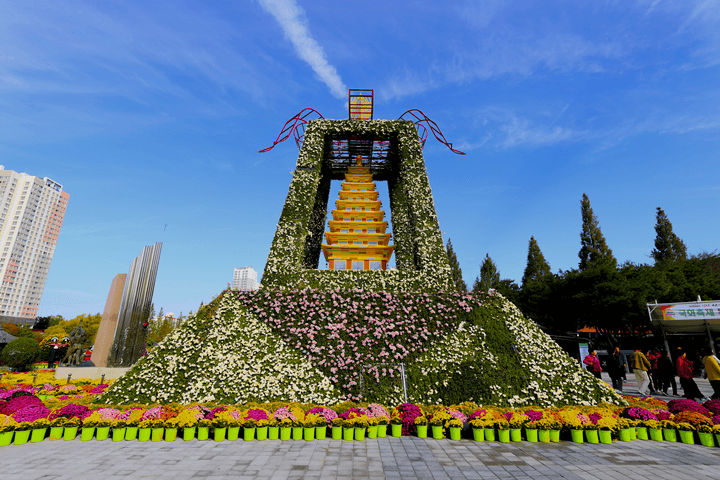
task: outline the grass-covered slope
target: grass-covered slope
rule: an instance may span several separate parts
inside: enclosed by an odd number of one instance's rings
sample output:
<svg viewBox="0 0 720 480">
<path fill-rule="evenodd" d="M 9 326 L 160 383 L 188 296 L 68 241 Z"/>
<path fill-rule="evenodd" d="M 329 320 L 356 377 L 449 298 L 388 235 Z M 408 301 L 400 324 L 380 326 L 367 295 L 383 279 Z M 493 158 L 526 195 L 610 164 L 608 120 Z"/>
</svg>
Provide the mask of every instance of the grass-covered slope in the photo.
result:
<svg viewBox="0 0 720 480">
<path fill-rule="evenodd" d="M 330 403 L 347 399 L 397 404 L 403 401 L 400 379 L 400 362 L 406 367 L 409 400 L 420 404 L 473 402 L 509 406 L 534 405 L 594 404 L 601 402 L 623 402 L 611 389 L 584 370 L 532 322 L 524 318 L 515 306 L 499 295 L 482 296 L 451 293 L 432 294 L 312 290 L 296 291 L 263 289 L 257 292 L 225 292 L 210 306 L 186 322 L 113 386 L 104 397 L 115 402 L 154 401 L 210 401 L 236 403 L 252 400 Z"/>
</svg>

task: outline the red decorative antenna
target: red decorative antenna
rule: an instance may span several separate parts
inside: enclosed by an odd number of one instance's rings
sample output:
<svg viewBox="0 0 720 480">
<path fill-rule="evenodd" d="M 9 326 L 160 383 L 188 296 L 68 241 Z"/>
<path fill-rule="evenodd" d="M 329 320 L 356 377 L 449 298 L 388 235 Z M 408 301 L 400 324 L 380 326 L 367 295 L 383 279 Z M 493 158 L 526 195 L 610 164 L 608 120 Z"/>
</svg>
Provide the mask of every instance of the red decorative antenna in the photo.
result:
<svg viewBox="0 0 720 480">
<path fill-rule="evenodd" d="M 306 118 L 310 115 L 314 113 L 318 115 L 321 120 L 325 118 L 318 112 L 311 108 L 305 108 L 286 122 L 277 138 L 271 147 L 260 150 L 259 153 L 264 153 L 272 150 L 274 146 L 288 139 L 292 133 L 297 145 L 300 149 L 301 147 L 307 122 Z"/>
<path fill-rule="evenodd" d="M 416 120 L 414 120 L 423 149 L 427 138 L 427 128 L 422 123 L 424 122 L 429 127 L 436 139 L 448 147 L 453 152 L 460 155 L 464 155 L 466 153 L 453 148 L 451 143 L 446 140 L 439 127 L 435 122 L 426 116 L 423 112 L 418 109 L 409 110 L 399 117 L 399 119 L 408 120 L 403 118 L 405 115 L 409 114 Z"/>
</svg>

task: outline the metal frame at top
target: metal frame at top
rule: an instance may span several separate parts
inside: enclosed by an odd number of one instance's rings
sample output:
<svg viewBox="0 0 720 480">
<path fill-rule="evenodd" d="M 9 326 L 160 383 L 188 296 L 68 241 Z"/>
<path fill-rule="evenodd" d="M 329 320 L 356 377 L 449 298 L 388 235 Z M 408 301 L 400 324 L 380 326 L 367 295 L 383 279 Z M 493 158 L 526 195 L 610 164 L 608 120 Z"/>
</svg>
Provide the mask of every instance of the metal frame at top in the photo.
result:
<svg viewBox="0 0 720 480">
<path fill-rule="evenodd" d="M 358 120 L 372 120 L 373 118 L 374 89 L 349 89 L 349 119 Z"/>
</svg>

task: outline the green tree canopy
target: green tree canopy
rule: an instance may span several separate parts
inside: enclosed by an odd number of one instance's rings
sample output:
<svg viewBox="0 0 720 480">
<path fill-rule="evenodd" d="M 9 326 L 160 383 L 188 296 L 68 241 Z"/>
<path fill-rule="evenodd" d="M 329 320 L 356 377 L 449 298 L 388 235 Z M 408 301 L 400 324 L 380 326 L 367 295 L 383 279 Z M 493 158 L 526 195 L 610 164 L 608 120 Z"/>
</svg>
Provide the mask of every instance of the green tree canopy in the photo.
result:
<svg viewBox="0 0 720 480">
<path fill-rule="evenodd" d="M 480 267 L 480 277 L 476 279 L 473 288 L 473 292 L 483 291 L 487 292 L 491 289 L 495 288 L 500 281 L 500 274 L 494 262 L 487 253 L 486 256 Z"/>
<path fill-rule="evenodd" d="M 597 217 L 594 214 L 588 196 L 584 193 L 581 202 L 582 226 L 582 231 L 580 235 L 581 241 L 581 249 L 578 255 L 580 259 L 579 268 L 582 272 L 597 265 L 608 265 L 614 268 L 617 266 L 617 262 L 601 231 Z"/>
<path fill-rule="evenodd" d="M 451 269 L 451 274 L 453 281 L 456 286 L 457 290 L 463 293 L 467 293 L 467 286 L 462 277 L 462 273 L 457 257 L 455 253 L 450 239 L 448 237 L 446 248 L 448 259 Z"/>
<path fill-rule="evenodd" d="M 522 279 L 522 285 L 523 287 L 537 280 L 542 280 L 548 278 L 551 274 L 550 266 L 542 253 L 536 240 L 532 235 L 529 243 L 526 267 Z"/>
<path fill-rule="evenodd" d="M 664 262 L 671 261 L 685 260 L 687 257 L 687 250 L 684 243 L 673 231 L 672 225 L 664 211 L 657 206 L 655 232 L 656 230 L 655 247 L 651 253 L 651 257 L 654 259 L 656 264 L 660 264 Z"/>
</svg>

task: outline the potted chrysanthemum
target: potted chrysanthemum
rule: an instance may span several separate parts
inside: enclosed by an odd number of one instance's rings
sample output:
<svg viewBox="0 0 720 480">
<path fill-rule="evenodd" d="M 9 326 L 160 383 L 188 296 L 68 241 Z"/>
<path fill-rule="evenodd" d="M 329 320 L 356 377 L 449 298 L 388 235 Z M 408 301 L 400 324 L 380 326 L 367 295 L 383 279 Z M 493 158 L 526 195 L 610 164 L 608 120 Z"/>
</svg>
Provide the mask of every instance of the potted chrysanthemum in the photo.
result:
<svg viewBox="0 0 720 480">
<path fill-rule="evenodd" d="M 415 417 L 414 422 L 417 432 L 418 438 L 427 438 L 428 434 L 428 418 L 423 415 Z"/>
</svg>

